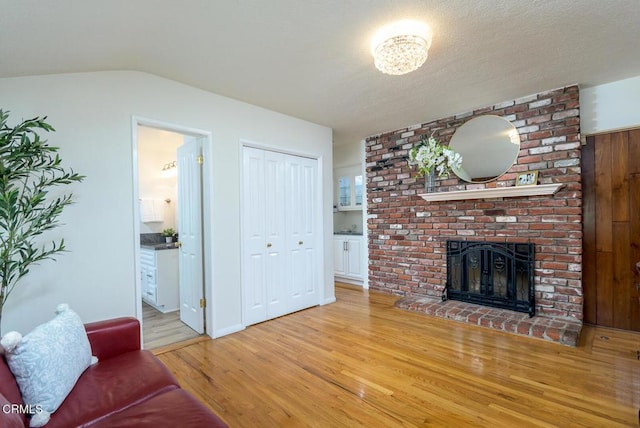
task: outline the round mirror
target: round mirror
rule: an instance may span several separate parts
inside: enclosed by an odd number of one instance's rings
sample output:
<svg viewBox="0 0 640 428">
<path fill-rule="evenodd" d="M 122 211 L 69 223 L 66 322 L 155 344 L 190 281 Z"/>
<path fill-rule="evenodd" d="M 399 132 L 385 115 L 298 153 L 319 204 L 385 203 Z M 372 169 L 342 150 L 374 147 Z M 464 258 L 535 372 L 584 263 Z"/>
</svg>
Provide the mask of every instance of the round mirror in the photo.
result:
<svg viewBox="0 0 640 428">
<path fill-rule="evenodd" d="M 461 179 L 468 182 L 482 183 L 494 180 L 509 170 L 516 160 L 520 149 L 520 140 L 518 131 L 511 122 L 501 117 L 493 115 L 484 115 L 469 120 L 457 129 L 450 141 L 449 148 L 462 155 L 463 159 L 461 167 L 452 171 Z"/>
</svg>

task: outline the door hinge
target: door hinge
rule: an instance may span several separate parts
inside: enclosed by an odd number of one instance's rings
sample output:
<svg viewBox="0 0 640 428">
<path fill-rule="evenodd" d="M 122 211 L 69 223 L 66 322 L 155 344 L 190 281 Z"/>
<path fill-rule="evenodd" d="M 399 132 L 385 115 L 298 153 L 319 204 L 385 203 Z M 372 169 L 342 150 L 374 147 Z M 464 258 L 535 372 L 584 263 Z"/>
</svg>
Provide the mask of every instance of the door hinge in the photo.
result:
<svg viewBox="0 0 640 428">
<path fill-rule="evenodd" d="M 205 298 L 201 298 L 200 301 L 200 308 L 205 308 L 206 306 L 206 300 Z"/>
<path fill-rule="evenodd" d="M 204 160 L 204 159 L 203 155 L 198 155 L 197 159 L 197 163 L 201 165 L 203 164 Z"/>
</svg>

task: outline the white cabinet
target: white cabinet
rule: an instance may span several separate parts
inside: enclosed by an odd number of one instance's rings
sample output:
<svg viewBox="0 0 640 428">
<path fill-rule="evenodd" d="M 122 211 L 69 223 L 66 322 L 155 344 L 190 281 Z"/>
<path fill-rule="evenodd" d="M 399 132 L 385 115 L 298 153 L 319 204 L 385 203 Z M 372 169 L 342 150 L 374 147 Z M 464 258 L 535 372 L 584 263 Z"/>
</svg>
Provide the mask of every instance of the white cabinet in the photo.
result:
<svg viewBox="0 0 640 428">
<path fill-rule="evenodd" d="M 317 250 L 316 239 L 320 238 L 318 221 L 321 217 L 319 200 L 320 190 L 317 167 L 317 160 L 249 147 L 243 147 L 242 246 L 243 325 L 247 326 L 319 304 L 320 300 L 319 286 L 321 275 L 322 258 Z"/>
<path fill-rule="evenodd" d="M 358 164 L 350 167 L 336 168 L 334 172 L 335 189 L 334 190 L 337 199 L 336 203 L 338 210 L 342 211 L 357 210 L 362 210 L 363 206 L 363 198 L 364 182 L 361 168 Z"/>
<path fill-rule="evenodd" d="M 154 249 L 140 248 L 141 283 L 142 295 L 144 301 L 155 308 L 164 313 L 174 311 L 179 309 L 179 291 L 178 268 L 178 252 L 177 248 L 173 249 L 153 250 Z"/>
<path fill-rule="evenodd" d="M 350 279 L 359 281 L 363 281 L 363 266 L 362 253 L 364 240 L 362 236 L 346 235 L 334 235 L 334 276 L 344 279 Z"/>
<path fill-rule="evenodd" d="M 344 237 L 334 236 L 334 274 L 337 276 L 344 276 L 346 273 L 346 269 L 347 261 L 345 255 L 345 241 Z"/>
</svg>

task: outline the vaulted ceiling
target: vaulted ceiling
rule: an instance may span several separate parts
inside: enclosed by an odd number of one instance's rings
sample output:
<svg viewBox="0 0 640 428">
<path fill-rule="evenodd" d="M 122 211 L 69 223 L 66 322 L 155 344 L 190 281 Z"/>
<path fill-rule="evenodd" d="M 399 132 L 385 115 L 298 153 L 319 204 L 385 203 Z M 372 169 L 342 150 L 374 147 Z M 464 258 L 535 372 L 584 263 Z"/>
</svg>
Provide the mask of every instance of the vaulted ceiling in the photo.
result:
<svg viewBox="0 0 640 428">
<path fill-rule="evenodd" d="M 413 0 L 269 0 L 55 0 L 0 0 L 0 77 L 108 70 L 136 70 L 153 74 L 333 128 L 335 144 L 354 143 L 370 135 L 463 112 L 478 107 L 574 83 L 590 86 L 640 75 L 640 0 L 490 0 Z M 402 76 L 386 76 L 374 68 L 368 42 L 379 26 L 403 18 L 422 19 L 432 27 L 434 36 L 428 60 L 418 71 Z"/>
</svg>

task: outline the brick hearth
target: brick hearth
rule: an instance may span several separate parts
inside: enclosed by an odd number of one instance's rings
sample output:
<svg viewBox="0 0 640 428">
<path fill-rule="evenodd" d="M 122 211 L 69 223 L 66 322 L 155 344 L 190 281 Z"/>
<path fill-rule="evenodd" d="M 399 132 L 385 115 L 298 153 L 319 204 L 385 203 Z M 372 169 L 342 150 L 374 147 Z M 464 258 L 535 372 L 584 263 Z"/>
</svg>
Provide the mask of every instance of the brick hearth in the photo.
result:
<svg viewBox="0 0 640 428">
<path fill-rule="evenodd" d="M 530 318 L 528 314 L 478 305 L 464 302 L 450 300 L 443 302 L 439 299 L 422 296 L 408 296 L 396 301 L 396 307 L 441 318 L 448 319 L 515 334 L 538 338 L 551 341 L 570 346 L 577 346 L 583 324 L 577 321 L 573 322 L 569 320 L 536 316 Z"/>
</svg>

